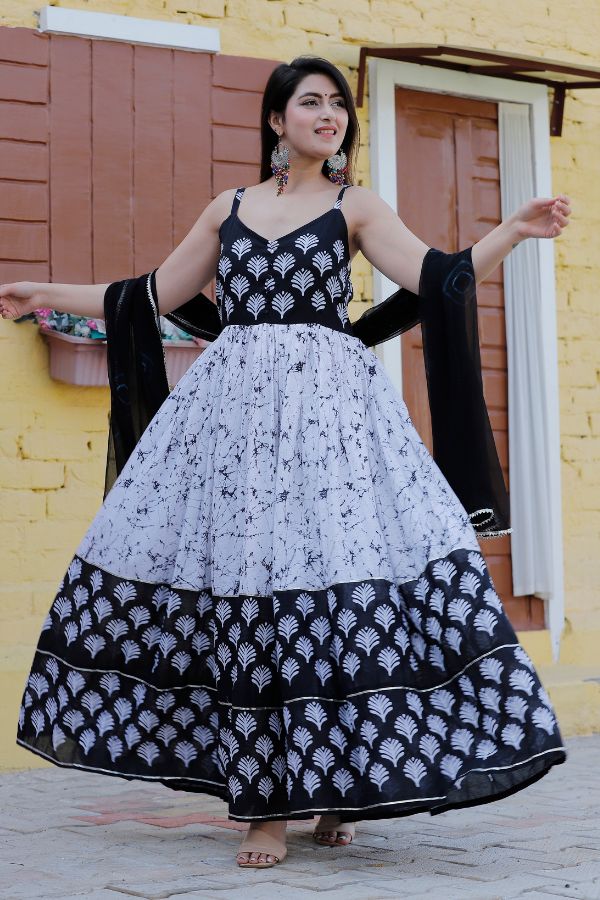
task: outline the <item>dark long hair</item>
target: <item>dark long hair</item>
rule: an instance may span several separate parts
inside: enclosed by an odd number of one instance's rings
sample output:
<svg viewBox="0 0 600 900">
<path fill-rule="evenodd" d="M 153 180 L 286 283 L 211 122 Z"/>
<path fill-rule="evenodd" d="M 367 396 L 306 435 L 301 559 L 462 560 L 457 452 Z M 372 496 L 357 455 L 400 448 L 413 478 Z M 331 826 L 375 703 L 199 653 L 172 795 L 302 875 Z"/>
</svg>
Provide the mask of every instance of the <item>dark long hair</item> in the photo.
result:
<svg viewBox="0 0 600 900">
<path fill-rule="evenodd" d="M 260 183 L 272 177 L 271 154 L 278 141 L 277 135 L 269 123 L 269 115 L 271 111 L 284 113 L 288 101 L 293 94 L 299 82 L 309 74 L 317 73 L 329 76 L 335 83 L 343 96 L 348 114 L 348 125 L 341 148 L 346 154 L 348 162 L 347 182 L 354 183 L 354 172 L 359 140 L 359 126 L 353 96 L 347 81 L 340 71 L 326 59 L 316 56 L 305 55 L 294 58 L 290 64 L 282 63 L 273 70 L 268 80 L 263 94 L 261 114 L 261 160 Z M 322 169 L 323 174 L 327 175 L 328 168 L 325 160 Z"/>
</svg>

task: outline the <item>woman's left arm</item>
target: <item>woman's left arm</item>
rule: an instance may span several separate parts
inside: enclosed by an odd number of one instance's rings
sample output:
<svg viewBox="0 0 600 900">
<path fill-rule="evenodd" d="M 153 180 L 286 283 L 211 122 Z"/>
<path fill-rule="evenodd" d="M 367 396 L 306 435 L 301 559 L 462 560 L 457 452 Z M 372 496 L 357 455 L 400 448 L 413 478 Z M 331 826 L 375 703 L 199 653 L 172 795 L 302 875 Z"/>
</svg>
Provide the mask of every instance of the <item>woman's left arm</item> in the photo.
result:
<svg viewBox="0 0 600 900">
<path fill-rule="evenodd" d="M 429 246 L 411 232 L 390 206 L 370 189 L 358 187 L 353 198 L 351 212 L 355 228 L 355 240 L 366 259 L 392 281 L 418 295 L 423 260 Z M 526 202 L 513 214 L 472 246 L 472 260 L 477 284 L 485 279 L 514 247 L 527 237 L 557 237 L 567 224 L 571 210 L 569 198 L 564 193 L 552 198 L 534 198 Z"/>
<path fill-rule="evenodd" d="M 476 282 L 483 281 L 500 263 L 516 245 L 526 238 L 553 238 L 559 236 L 564 228 L 569 224 L 568 217 L 571 212 L 570 201 L 568 195 L 560 194 L 553 198 L 533 198 L 522 205 L 519 209 L 472 246 L 472 259 Z"/>
</svg>

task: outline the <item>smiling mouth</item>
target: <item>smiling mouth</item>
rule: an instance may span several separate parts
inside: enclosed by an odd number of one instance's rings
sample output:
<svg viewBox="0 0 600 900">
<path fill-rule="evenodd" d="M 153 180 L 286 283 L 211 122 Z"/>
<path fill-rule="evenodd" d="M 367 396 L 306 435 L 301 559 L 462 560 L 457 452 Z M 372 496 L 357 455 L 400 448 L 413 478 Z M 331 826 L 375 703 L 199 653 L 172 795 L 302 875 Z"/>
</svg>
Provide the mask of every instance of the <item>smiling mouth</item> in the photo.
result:
<svg viewBox="0 0 600 900">
<path fill-rule="evenodd" d="M 315 130 L 315 133 L 320 134 L 327 134 L 334 135 L 336 132 L 336 130 L 332 128 L 328 129 L 325 129 Z"/>
</svg>

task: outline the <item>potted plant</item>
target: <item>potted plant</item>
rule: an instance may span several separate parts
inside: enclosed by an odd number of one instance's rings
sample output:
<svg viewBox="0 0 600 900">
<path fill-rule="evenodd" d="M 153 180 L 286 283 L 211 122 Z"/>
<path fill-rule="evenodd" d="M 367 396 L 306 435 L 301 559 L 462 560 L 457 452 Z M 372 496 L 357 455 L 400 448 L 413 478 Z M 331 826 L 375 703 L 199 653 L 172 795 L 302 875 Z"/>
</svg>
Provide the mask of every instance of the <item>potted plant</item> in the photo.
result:
<svg viewBox="0 0 600 900">
<path fill-rule="evenodd" d="M 37 323 L 40 331 L 48 346 L 50 355 L 49 370 L 52 379 L 76 385 L 95 386 L 108 386 L 108 379 L 105 322 L 101 319 L 90 319 L 46 308 L 41 308 L 15 322 L 30 318 Z M 161 316 L 159 320 L 164 347 L 168 382 L 172 388 L 209 343 L 205 340 L 195 337 L 180 329 Z"/>
</svg>

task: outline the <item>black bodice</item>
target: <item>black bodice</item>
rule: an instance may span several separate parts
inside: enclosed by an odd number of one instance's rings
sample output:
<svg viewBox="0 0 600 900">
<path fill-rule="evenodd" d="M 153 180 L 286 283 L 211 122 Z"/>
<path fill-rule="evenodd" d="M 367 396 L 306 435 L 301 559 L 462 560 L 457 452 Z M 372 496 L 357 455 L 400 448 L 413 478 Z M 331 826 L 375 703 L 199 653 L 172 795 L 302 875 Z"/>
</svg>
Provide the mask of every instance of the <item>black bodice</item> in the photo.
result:
<svg viewBox="0 0 600 900">
<path fill-rule="evenodd" d="M 219 313 L 223 326 L 234 325 L 314 323 L 352 334 L 347 306 L 353 294 L 347 224 L 340 207 L 347 185 L 343 185 L 332 208 L 313 220 L 275 240 L 267 240 L 244 224 L 236 213 L 245 188 L 239 188 L 236 192 L 230 214 L 220 227 L 221 251 L 217 269 L 216 294 Z"/>
</svg>

